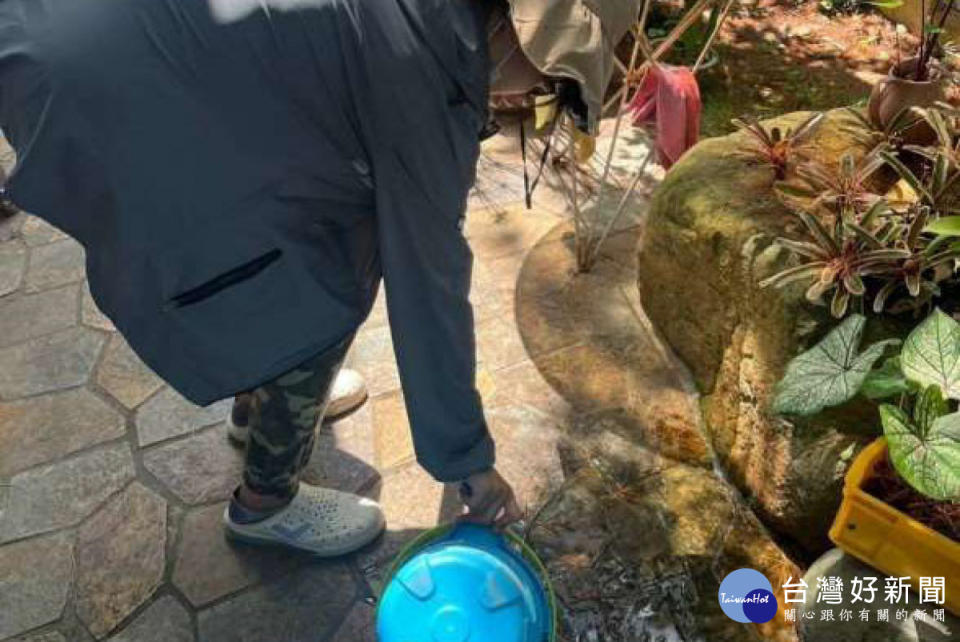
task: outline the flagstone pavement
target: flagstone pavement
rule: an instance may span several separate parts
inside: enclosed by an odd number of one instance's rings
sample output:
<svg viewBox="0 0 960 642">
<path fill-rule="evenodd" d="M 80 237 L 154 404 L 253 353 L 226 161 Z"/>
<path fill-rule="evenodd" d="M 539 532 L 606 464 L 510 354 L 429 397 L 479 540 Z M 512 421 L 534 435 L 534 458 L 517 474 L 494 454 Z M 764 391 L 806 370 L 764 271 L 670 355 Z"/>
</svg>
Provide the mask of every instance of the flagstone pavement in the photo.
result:
<svg viewBox="0 0 960 642">
<path fill-rule="evenodd" d="M 358 335 L 348 361 L 366 376 L 371 398 L 358 412 L 322 428 L 306 480 L 368 495 L 383 503 L 389 522 L 387 535 L 366 550 L 341 560 L 320 561 L 296 554 L 229 544 L 221 534 L 220 515 L 241 471 L 242 452 L 227 442 L 224 425 L 229 399 L 203 409 L 188 403 L 150 371 L 95 306 L 85 283 L 83 250 L 79 244 L 35 217 L 22 215 L 0 224 L 0 639 L 36 642 L 245 640 L 362 642 L 373 638 L 374 597 L 390 557 L 413 535 L 451 518 L 460 510 L 453 490 L 431 480 L 415 463 L 382 299 Z M 531 212 L 522 207 L 522 177 L 514 140 L 502 136 L 486 144 L 466 230 L 476 258 L 473 295 L 477 323 L 478 381 L 491 427 L 500 444 L 500 466 L 516 484 L 522 502 L 530 512 L 563 477 L 558 448 L 560 429 L 584 408 L 602 406 L 608 389 L 601 375 L 592 397 L 567 398 L 533 360 L 536 355 L 554 356 L 554 369 L 571 369 L 578 346 L 543 326 L 522 337 L 518 279 L 525 268 L 549 282 L 550 265 L 525 265 L 531 248 L 542 242 L 560 243 L 567 216 L 558 193 L 545 180 Z M 631 324 L 637 220 L 631 215 L 618 228 L 600 264 L 598 287 L 620 287 L 613 322 Z M 587 317 L 608 311 L 584 310 Z"/>
</svg>

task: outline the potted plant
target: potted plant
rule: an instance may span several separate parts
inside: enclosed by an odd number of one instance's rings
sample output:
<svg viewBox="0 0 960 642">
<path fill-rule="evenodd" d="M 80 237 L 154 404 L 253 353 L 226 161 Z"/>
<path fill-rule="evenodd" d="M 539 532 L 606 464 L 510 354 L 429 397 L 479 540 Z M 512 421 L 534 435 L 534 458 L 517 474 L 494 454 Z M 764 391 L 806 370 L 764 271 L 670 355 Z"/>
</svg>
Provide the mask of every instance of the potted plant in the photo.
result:
<svg viewBox="0 0 960 642">
<path fill-rule="evenodd" d="M 913 107 L 927 107 L 945 99 L 945 95 L 938 58 L 942 49 L 941 36 L 947 20 L 954 9 L 952 0 L 931 0 L 930 10 L 923 13 L 919 47 L 915 56 L 897 62 L 886 77 L 874 86 L 868 104 L 868 113 L 875 126 L 883 130 L 904 110 Z M 909 143 L 924 144 L 932 139 L 932 132 L 925 123 L 918 123 L 905 135 Z M 870 3 L 882 7 L 894 7 L 903 5 L 902 0 L 887 0 Z"/>
<path fill-rule="evenodd" d="M 860 315 L 850 315 L 813 348 L 792 360 L 778 387 L 773 409 L 781 414 L 806 416 L 849 401 L 859 393 L 878 401 L 883 435 L 860 453 L 847 473 L 842 504 L 829 536 L 840 548 L 889 575 L 910 578 L 916 589 L 920 577 L 945 577 L 945 608 L 960 615 L 960 414 L 956 405 L 960 395 L 960 323 L 936 308 L 905 340 L 900 351 L 876 367 L 899 340 L 884 340 L 859 350 L 866 319 Z"/>
</svg>

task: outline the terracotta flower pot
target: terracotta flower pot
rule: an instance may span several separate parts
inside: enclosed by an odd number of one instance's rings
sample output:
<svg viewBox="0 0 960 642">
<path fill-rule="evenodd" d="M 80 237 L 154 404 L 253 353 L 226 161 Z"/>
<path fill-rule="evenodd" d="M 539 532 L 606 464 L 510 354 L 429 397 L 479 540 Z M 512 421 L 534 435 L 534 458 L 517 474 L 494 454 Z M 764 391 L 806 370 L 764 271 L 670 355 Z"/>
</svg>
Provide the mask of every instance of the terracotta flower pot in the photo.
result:
<svg viewBox="0 0 960 642">
<path fill-rule="evenodd" d="M 879 128 L 885 128 L 903 109 L 911 107 L 929 107 L 946 98 L 942 81 L 938 75 L 927 81 L 918 81 L 910 79 L 915 73 L 918 58 L 912 58 L 902 62 L 891 70 L 888 76 L 874 85 L 868 104 L 868 111 L 871 121 Z M 906 132 L 904 138 L 907 143 L 919 145 L 932 144 L 935 140 L 935 133 L 924 121 L 916 125 Z"/>
</svg>

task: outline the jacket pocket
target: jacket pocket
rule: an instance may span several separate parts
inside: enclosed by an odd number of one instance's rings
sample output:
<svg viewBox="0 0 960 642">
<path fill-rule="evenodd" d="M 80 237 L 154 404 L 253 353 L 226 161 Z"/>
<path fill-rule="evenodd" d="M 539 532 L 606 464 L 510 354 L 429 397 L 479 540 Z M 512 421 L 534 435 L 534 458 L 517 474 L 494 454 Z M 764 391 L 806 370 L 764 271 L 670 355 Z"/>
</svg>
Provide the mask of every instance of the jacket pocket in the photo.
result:
<svg viewBox="0 0 960 642">
<path fill-rule="evenodd" d="M 255 277 L 281 258 L 283 252 L 279 249 L 274 249 L 254 259 L 227 271 L 195 287 L 175 295 L 166 304 L 166 309 L 175 309 L 185 307 L 199 303 L 216 295 L 224 290 Z"/>
</svg>

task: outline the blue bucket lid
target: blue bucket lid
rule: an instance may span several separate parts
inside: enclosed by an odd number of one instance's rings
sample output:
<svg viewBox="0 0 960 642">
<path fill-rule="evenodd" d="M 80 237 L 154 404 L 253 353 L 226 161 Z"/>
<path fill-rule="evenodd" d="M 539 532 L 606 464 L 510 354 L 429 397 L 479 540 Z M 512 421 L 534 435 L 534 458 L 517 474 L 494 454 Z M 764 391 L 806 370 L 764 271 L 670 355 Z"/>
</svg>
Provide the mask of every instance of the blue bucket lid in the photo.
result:
<svg viewBox="0 0 960 642">
<path fill-rule="evenodd" d="M 382 642 L 545 642 L 552 639 L 553 625 L 552 603 L 548 590 L 530 565 L 511 545 L 507 539 L 485 527 L 462 523 L 406 559 L 390 579 L 380 601 L 377 620 L 378 639 Z"/>
</svg>

